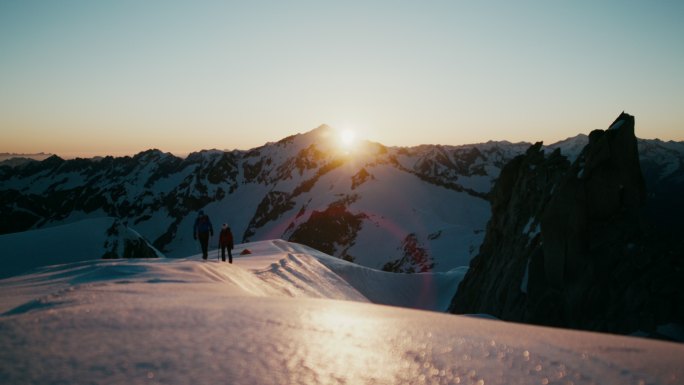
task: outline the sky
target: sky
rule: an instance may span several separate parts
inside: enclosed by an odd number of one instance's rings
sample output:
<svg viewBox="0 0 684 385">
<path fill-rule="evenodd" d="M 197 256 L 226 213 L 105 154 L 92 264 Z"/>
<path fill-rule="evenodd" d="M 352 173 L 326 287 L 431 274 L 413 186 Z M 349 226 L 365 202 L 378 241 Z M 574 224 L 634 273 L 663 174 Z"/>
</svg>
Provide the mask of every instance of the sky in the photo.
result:
<svg viewBox="0 0 684 385">
<path fill-rule="evenodd" d="M 637 117 L 637 137 L 684 141 L 684 1 L 456 1 L 178 1 L 0 0 L 0 152 L 49 152 L 65 156 L 126 155 L 152 148 L 179 154 L 205 149 L 249 149 L 327 124 L 336 128 L 356 131 L 358 137 L 393 146 L 428 144 L 458 145 L 493 140 L 553 142 L 598 128 L 606 128 L 623 110 Z"/>
</svg>

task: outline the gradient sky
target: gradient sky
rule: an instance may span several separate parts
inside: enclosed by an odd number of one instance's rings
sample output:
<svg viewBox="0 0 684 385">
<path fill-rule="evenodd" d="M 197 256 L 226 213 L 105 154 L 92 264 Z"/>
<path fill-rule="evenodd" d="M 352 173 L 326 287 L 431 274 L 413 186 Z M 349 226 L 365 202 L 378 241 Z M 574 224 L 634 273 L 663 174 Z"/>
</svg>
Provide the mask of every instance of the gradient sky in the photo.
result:
<svg viewBox="0 0 684 385">
<path fill-rule="evenodd" d="M 684 141 L 684 1 L 584 1 L 278 1 L 0 0 L 0 152 L 53 152 L 65 157 L 132 154 L 152 147 L 179 154 L 204 149 L 249 149 L 323 124 L 357 130 L 358 136 L 388 145 L 463 144 L 493 140 L 552 142 L 607 126 L 624 110 L 636 116 L 638 137 Z"/>
</svg>

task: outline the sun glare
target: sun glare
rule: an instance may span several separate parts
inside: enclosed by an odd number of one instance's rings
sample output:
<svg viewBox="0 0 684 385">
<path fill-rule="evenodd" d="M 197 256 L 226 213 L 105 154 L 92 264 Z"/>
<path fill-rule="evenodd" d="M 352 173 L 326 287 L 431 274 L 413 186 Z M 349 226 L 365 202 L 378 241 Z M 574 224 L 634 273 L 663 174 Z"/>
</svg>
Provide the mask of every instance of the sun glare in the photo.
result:
<svg viewBox="0 0 684 385">
<path fill-rule="evenodd" d="M 348 148 L 352 146 L 356 138 L 356 134 L 353 130 L 349 129 L 345 129 L 341 131 L 340 136 L 341 142 L 344 147 Z"/>
</svg>

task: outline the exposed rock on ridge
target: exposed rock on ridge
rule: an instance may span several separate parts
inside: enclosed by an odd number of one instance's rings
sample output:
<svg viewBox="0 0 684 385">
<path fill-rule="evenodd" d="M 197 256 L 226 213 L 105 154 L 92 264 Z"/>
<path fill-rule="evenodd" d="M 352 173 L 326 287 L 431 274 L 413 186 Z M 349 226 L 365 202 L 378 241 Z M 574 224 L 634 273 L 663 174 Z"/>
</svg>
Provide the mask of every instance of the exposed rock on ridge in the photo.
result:
<svg viewBox="0 0 684 385">
<path fill-rule="evenodd" d="M 557 151 L 544 158 L 540 142 L 505 166 L 493 191 L 492 214 L 480 252 L 472 261 L 470 269 L 452 302 L 450 310 L 455 313 L 488 313 L 505 320 L 620 333 L 645 332 L 656 336 L 661 325 L 682 324 L 684 320 L 684 283 L 682 243 L 665 242 L 643 222 L 646 190 L 641 170 L 632 116 L 622 113 L 607 131 L 595 130 L 589 135 L 589 143 L 571 166 Z"/>
<path fill-rule="evenodd" d="M 541 254 L 541 237 L 539 233 L 540 219 L 538 215 L 548 203 L 551 192 L 569 168 L 569 162 L 556 150 L 546 159 L 540 142 L 528 148 L 527 153 L 516 157 L 502 169 L 501 175 L 492 191 L 492 216 L 488 224 L 484 241 L 477 256 L 472 260 L 469 271 L 462 282 L 452 305 L 452 310 L 456 312 L 488 313 L 499 316 L 506 314 L 514 320 L 524 320 L 525 300 L 525 288 L 519 289 L 529 261 L 533 255 Z"/>
<path fill-rule="evenodd" d="M 107 230 L 107 239 L 103 245 L 104 253 L 102 256 L 103 259 L 134 258 L 156 258 L 164 256 L 157 250 L 145 239 L 136 232 L 116 218 Z"/>
</svg>

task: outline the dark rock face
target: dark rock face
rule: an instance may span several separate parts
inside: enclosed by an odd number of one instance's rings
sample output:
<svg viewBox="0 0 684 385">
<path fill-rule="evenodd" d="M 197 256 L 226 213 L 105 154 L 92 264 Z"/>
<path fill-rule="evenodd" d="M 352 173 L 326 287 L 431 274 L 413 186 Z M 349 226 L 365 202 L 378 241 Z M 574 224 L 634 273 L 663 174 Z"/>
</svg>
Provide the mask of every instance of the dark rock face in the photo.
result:
<svg viewBox="0 0 684 385">
<path fill-rule="evenodd" d="M 478 254 L 472 261 L 468 272 L 461 284 L 452 304 L 452 311 L 459 313 L 486 313 L 494 315 L 510 314 L 510 319 L 522 320 L 524 316 L 526 296 L 521 287 L 526 268 L 531 258 L 541 253 L 541 236 L 539 230 L 541 219 L 539 214 L 548 203 L 552 191 L 570 167 L 569 162 L 556 150 L 546 159 L 540 142 L 529 148 L 526 153 L 515 158 L 503 168 L 499 179 L 492 192 L 492 216 L 487 226 L 485 238 Z"/>
<path fill-rule="evenodd" d="M 506 320 L 626 334 L 641 331 L 657 336 L 659 325 L 684 323 L 684 255 L 682 242 L 662 236 L 649 223 L 646 189 L 641 170 L 633 117 L 623 113 L 606 131 L 596 130 L 589 135 L 589 143 L 571 167 L 556 151 L 546 158 L 539 149 L 540 144 L 531 147 L 524 156 L 517 157 L 503 169 L 499 180 L 493 191 L 492 215 L 484 242 L 452 302 L 451 311 L 455 313 L 488 313 Z"/>
<path fill-rule="evenodd" d="M 608 293 L 617 282 L 612 282 L 611 273 L 619 264 L 627 262 L 630 257 L 641 257 L 632 253 L 625 253 L 625 246 L 640 244 L 642 228 L 639 216 L 640 210 L 645 202 L 645 186 L 641 172 L 634 129 L 634 118 L 623 113 L 611 127 L 621 127 L 604 131 L 593 131 L 589 137 L 589 143 L 564 179 L 544 211 L 542 219 L 544 282 L 555 293 L 548 298 L 531 298 L 538 301 L 559 300 L 566 305 L 553 314 L 546 313 L 542 318 L 555 317 L 560 324 L 567 323 L 570 327 L 613 328 L 600 321 L 591 320 L 593 314 L 612 304 Z M 533 315 L 535 320 L 542 315 Z"/>
<path fill-rule="evenodd" d="M 392 261 L 386 263 L 382 268 L 383 271 L 398 273 L 417 273 L 428 272 L 432 270 L 435 264 L 426 248 L 420 243 L 415 234 L 412 233 L 406 236 L 401 246 L 401 250 L 403 254 L 402 258 Z"/>
<path fill-rule="evenodd" d="M 353 262 L 355 258 L 349 254 L 349 249 L 353 244 L 366 216 L 365 214 L 354 214 L 349 211 L 347 206 L 352 203 L 357 198 L 354 196 L 350 196 L 334 202 L 323 211 L 313 211 L 308 220 L 298 227 L 288 239 L 293 242 L 304 243 L 318 250 L 331 255 L 337 255 L 341 258 Z"/>
<path fill-rule="evenodd" d="M 127 259 L 136 258 L 158 258 L 161 254 L 145 239 L 136 232 L 132 230 L 119 220 L 114 220 L 112 224 L 107 231 L 107 239 L 102 247 L 105 251 L 101 258 L 106 259 L 116 259 L 123 258 Z"/>
</svg>

